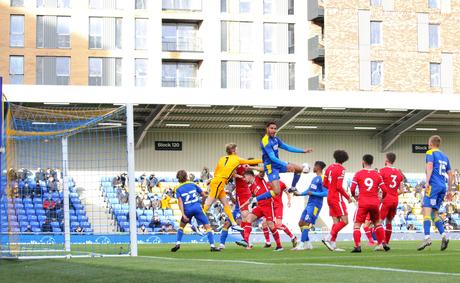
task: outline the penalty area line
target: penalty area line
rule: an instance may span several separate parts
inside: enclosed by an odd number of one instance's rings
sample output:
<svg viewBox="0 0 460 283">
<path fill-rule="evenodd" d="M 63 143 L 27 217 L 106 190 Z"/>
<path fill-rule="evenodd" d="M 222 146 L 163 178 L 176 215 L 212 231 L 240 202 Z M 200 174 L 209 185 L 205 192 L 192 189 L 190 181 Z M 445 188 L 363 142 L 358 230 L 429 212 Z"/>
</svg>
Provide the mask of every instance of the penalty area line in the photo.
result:
<svg viewBox="0 0 460 283">
<path fill-rule="evenodd" d="M 175 258 L 169 257 L 147 256 L 137 256 L 143 258 L 163 260 L 182 261 L 188 261 L 211 262 L 217 262 L 230 263 L 241 264 L 264 265 L 271 265 L 275 266 L 286 265 L 293 266 L 291 265 L 303 266 L 326 267 L 330 267 L 348 269 L 357 269 L 377 271 L 385 271 L 405 273 L 411 273 L 429 275 L 460 276 L 460 273 L 437 272 L 433 271 L 425 271 L 405 269 L 392 268 L 378 267 L 351 265 L 330 264 L 324 263 L 291 263 L 291 264 L 259 262 L 255 261 L 233 260 L 204 259 L 190 258 Z"/>
</svg>

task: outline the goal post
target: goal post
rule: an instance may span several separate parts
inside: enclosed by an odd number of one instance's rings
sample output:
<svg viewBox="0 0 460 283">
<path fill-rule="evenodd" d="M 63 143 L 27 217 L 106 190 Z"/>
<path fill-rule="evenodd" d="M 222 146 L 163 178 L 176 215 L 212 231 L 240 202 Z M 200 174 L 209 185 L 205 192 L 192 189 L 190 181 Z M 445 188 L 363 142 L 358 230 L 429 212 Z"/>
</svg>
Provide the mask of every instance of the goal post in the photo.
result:
<svg viewBox="0 0 460 283">
<path fill-rule="evenodd" d="M 2 117 L 2 145 L 5 144 L 6 150 L 2 157 L 2 184 L 0 210 L 1 243 L 2 251 L 0 257 L 27 258 L 78 256 L 137 256 L 136 193 L 134 159 L 134 135 L 133 106 L 128 104 L 123 106 L 70 104 L 60 105 L 18 104 L 5 102 L 6 112 Z M 124 217 L 115 217 L 114 210 L 119 212 Z"/>
</svg>

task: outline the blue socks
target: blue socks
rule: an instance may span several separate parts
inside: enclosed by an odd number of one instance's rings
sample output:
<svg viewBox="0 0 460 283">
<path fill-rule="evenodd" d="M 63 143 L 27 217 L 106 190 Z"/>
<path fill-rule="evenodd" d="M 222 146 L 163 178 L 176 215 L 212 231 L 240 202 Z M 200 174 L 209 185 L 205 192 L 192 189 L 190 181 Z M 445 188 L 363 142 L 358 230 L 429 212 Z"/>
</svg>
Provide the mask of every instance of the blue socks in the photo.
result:
<svg viewBox="0 0 460 283">
<path fill-rule="evenodd" d="M 181 227 L 180 226 L 177 232 L 177 241 L 178 245 L 180 243 L 183 236 L 183 228 Z"/>
<path fill-rule="evenodd" d="M 269 191 L 270 192 L 267 192 L 263 194 L 256 197 L 256 198 L 258 202 L 266 199 L 273 198 L 271 197 L 275 194 L 274 193 L 273 191 Z M 273 192 L 273 195 L 272 193 Z"/>
<path fill-rule="evenodd" d="M 445 230 L 444 231 L 444 227 L 443 223 L 440 218 L 435 218 L 434 221 L 435 225 L 438 230 L 440 234 L 443 234 Z"/>
<path fill-rule="evenodd" d="M 212 247 L 214 244 L 214 238 L 212 230 L 208 230 L 206 234 L 209 242 Z"/>
<path fill-rule="evenodd" d="M 296 187 L 297 184 L 300 179 L 301 175 L 300 173 L 294 173 L 294 177 L 293 178 L 291 187 Z"/>
<path fill-rule="evenodd" d="M 425 236 L 429 236 L 430 235 L 431 221 L 430 219 L 425 219 L 423 223 L 424 229 L 424 234 Z"/>
<path fill-rule="evenodd" d="M 310 229 L 305 227 L 301 227 L 302 232 L 301 235 L 301 242 L 304 242 L 309 241 L 309 236 L 308 234 Z"/>
<path fill-rule="evenodd" d="M 228 237 L 228 231 L 227 229 L 223 229 L 221 233 L 220 242 L 223 245 L 225 245 L 227 237 Z"/>
</svg>

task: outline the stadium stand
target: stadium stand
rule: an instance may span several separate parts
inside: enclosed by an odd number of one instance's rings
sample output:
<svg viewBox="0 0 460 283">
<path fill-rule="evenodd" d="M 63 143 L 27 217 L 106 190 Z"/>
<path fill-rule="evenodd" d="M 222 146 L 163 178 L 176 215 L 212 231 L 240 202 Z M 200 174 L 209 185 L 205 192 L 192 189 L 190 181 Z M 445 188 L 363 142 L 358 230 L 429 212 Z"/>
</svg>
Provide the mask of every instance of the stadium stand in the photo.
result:
<svg viewBox="0 0 460 283">
<path fill-rule="evenodd" d="M 9 172 L 10 176 L 10 181 L 8 185 L 12 187 L 12 195 L 7 197 L 6 202 L 1 202 L 1 232 L 8 232 L 39 233 L 48 232 L 56 234 L 62 233 L 64 229 L 63 218 L 64 218 L 63 199 L 62 182 L 59 180 L 57 170 L 48 169 L 44 171 L 39 168 L 34 175 L 30 170 L 22 169 L 17 172 Z M 70 229 L 73 233 L 79 226 L 82 233 L 90 234 L 93 232 L 79 195 L 76 189 L 74 180 L 70 176 L 69 181 L 70 213 Z"/>
</svg>

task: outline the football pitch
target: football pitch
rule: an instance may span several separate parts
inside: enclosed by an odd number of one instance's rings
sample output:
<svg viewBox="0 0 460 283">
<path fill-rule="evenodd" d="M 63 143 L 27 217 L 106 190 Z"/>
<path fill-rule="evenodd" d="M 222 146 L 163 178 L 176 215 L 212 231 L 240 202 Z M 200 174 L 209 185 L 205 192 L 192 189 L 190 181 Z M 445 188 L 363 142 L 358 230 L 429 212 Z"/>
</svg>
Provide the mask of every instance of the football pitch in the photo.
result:
<svg viewBox="0 0 460 283">
<path fill-rule="evenodd" d="M 388 252 L 374 252 L 371 248 L 363 246 L 363 254 L 350 254 L 352 242 L 342 242 L 337 245 L 347 252 L 330 252 L 320 243 L 314 243 L 314 251 L 291 251 L 287 249 L 281 253 L 262 248 L 260 244 L 249 252 L 231 243 L 227 243 L 227 248 L 219 253 L 211 253 L 208 246 L 203 244 L 183 244 L 181 250 L 174 254 L 169 251 L 173 245 L 159 244 L 139 245 L 139 257 L 95 258 L 84 258 L 13 261 L 7 260 L 0 261 L 0 282 L 171 282 L 334 282 L 460 282 L 460 241 L 451 241 L 448 250 L 443 252 L 439 251 L 440 241 L 434 241 L 432 246 L 421 252 L 415 251 L 419 242 L 409 241 L 395 241 L 391 243 L 392 250 Z M 291 246 L 286 243 L 286 248 Z"/>
</svg>

